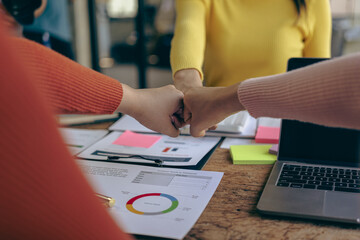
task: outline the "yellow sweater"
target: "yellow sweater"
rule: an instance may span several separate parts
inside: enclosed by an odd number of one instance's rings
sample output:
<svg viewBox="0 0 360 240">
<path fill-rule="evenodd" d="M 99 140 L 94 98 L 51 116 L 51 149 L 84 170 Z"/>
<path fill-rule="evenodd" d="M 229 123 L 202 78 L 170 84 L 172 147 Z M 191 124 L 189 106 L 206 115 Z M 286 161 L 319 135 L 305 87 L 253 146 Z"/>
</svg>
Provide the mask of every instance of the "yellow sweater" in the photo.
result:
<svg viewBox="0 0 360 240">
<path fill-rule="evenodd" d="M 171 56 L 171 65 L 173 74 L 182 69 L 194 68 L 198 70 L 201 76 L 205 81 L 207 86 L 227 86 L 250 78 L 281 73 L 286 71 L 287 60 L 292 57 L 330 57 L 331 29 L 331 14 L 328 0 L 306 0 L 307 6 L 306 12 L 303 11 L 298 19 L 295 5 L 292 0 L 177 0 L 176 5 L 177 18 L 174 37 L 172 41 Z"/>
</svg>

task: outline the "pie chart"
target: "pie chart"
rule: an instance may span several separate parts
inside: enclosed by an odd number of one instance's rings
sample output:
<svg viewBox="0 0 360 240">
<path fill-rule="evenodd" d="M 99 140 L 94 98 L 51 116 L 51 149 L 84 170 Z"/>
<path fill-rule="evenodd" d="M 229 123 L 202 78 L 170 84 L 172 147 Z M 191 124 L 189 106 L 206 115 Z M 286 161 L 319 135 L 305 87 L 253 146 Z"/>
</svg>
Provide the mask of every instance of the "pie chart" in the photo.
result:
<svg viewBox="0 0 360 240">
<path fill-rule="evenodd" d="M 131 212 L 140 215 L 156 215 L 168 213 L 176 209 L 179 203 L 177 199 L 170 195 L 162 193 L 148 193 L 140 195 L 131 198 L 126 204 L 126 208 Z"/>
</svg>

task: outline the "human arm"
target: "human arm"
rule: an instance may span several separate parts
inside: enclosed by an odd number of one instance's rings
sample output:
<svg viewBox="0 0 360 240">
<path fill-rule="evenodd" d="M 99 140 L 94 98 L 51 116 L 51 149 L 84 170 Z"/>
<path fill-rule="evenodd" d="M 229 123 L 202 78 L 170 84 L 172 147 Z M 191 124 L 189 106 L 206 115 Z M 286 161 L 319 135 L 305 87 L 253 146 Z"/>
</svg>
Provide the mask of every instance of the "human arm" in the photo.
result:
<svg viewBox="0 0 360 240">
<path fill-rule="evenodd" d="M 170 60 L 175 86 L 184 93 L 188 88 L 202 86 L 202 81 L 203 77 L 202 68 L 204 57 L 206 38 L 206 7 L 204 1 L 196 0 L 176 0 L 176 20 L 174 36 L 171 45 Z"/>
<path fill-rule="evenodd" d="M 309 31 L 308 35 L 304 42 L 303 57 L 318 57 L 327 58 L 331 57 L 331 40 L 332 22 L 332 18 L 330 8 L 330 4 L 328 0 L 312 0 L 308 2 L 307 11 L 304 16 L 306 20 Z"/>
<path fill-rule="evenodd" d="M 43 46 L 29 40 L 17 38 L 12 38 L 13 44 L 22 55 L 25 65 L 32 74 L 36 83 L 50 105 L 56 113 L 77 113 L 75 114 L 88 113 L 103 114 L 117 112 L 121 112 L 134 117 L 147 127 L 155 131 L 174 137 L 180 133 L 178 129 L 181 125 L 181 119 L 173 115 L 181 109 L 181 105 L 182 93 L 174 88 L 170 86 L 154 89 L 134 89 L 126 85 L 123 85 L 118 81 L 83 66 Z"/>
<path fill-rule="evenodd" d="M 184 97 L 184 104 L 187 108 L 191 114 L 191 119 L 186 123 L 190 123 L 190 132 L 192 136 L 196 137 L 200 137 L 205 135 L 205 131 L 224 119 L 229 116 L 241 110 L 244 110 L 244 108 L 241 104 L 238 99 L 237 93 L 239 84 L 235 84 L 228 87 L 208 87 L 192 88 L 187 91 Z"/>
<path fill-rule="evenodd" d="M 155 131 L 174 137 L 179 136 L 179 128 L 183 126 L 182 115 L 182 111 L 183 103 L 182 105 L 183 93 L 175 88 L 173 85 L 170 85 L 158 88 L 148 89 L 135 89 L 123 84 L 124 93 L 123 94 L 123 98 L 117 110 L 118 111 L 129 115 L 133 117 L 145 126 Z"/>
<path fill-rule="evenodd" d="M 268 117 L 292 119 L 324 125 L 336 127 L 340 127 L 360 129 L 360 93 L 360 52 L 353 55 L 337 58 L 312 65 L 307 67 L 282 74 L 248 80 L 240 84 L 238 93 L 239 99 L 252 116 L 256 117 Z"/>
<path fill-rule="evenodd" d="M 53 117 L 33 79 L 36 78 L 24 66 L 29 63 L 22 55 L 17 48 L 13 40 L 6 36 L 1 25 L 0 27 L 0 107 L 1 111 L 0 124 L 0 173 L 1 177 L 0 186 L 3 193 L 0 202 L 1 209 L 0 234 L 0 239 L 57 239 L 78 240 L 101 239 L 117 239 L 128 240 L 132 238 L 122 231 L 99 201 L 95 197 L 94 192 L 69 152 L 66 148 Z"/>
<path fill-rule="evenodd" d="M 207 128 L 215 123 L 220 121 L 233 112 L 245 109 L 255 118 L 262 117 L 268 117 L 288 119 L 294 119 L 328 126 L 360 129 L 360 77 L 360 53 L 352 55 L 338 58 L 318 63 L 304 68 L 281 74 L 265 77 L 250 79 L 240 83 L 236 92 L 236 85 L 224 88 L 202 88 L 202 91 L 195 90 L 194 95 L 190 89 L 184 97 L 184 102 L 191 111 L 193 118 L 190 122 L 193 136 L 201 136 Z M 197 91 L 200 95 L 195 95 Z"/>
</svg>

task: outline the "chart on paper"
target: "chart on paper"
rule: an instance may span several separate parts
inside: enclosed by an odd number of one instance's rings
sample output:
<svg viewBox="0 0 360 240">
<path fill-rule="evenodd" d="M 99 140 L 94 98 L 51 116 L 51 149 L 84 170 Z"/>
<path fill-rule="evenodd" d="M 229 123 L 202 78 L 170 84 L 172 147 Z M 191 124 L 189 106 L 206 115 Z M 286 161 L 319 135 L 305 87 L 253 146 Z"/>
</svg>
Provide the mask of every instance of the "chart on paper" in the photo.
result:
<svg viewBox="0 0 360 240">
<path fill-rule="evenodd" d="M 174 188 L 185 188 L 190 189 L 196 191 L 201 190 L 205 190 L 208 185 L 211 181 L 212 178 L 207 176 L 197 176 L 180 174 L 168 173 L 155 172 L 147 171 L 140 171 L 140 172 L 132 182 L 132 183 L 145 184 L 153 185 L 158 186 L 166 186 Z"/>
<path fill-rule="evenodd" d="M 128 233 L 179 239 L 183 238 L 195 223 L 210 199 L 219 183 L 223 173 L 215 172 L 180 169 L 147 167 L 143 166 L 91 161 L 79 161 L 80 166 L 94 187 L 97 192 L 115 198 L 116 202 L 114 207 L 109 210 L 110 212 L 119 223 Z"/>
<path fill-rule="evenodd" d="M 126 203 L 126 207 L 130 212 L 141 215 L 155 215 L 164 214 L 172 211 L 177 208 L 178 204 L 179 204 L 178 200 L 174 197 L 170 195 L 162 193 L 148 193 L 146 194 L 138 195 L 132 198 Z M 170 207 L 169 205 L 170 202 Z"/>
</svg>

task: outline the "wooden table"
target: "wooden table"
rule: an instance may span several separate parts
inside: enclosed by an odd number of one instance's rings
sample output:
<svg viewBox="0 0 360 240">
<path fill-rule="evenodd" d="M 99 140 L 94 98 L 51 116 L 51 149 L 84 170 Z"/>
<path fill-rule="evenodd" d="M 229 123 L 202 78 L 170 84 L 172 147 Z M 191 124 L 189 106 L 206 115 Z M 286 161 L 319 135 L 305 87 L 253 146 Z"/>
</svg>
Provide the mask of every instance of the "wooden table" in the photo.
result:
<svg viewBox="0 0 360 240">
<path fill-rule="evenodd" d="M 360 228 L 355 225 L 335 223 L 330 222 L 279 217 L 273 217 L 260 215 L 256 209 L 256 205 L 271 169 L 273 165 L 233 165 L 231 159 L 228 149 L 223 149 L 217 148 L 202 170 L 225 172 L 221 182 L 210 202 L 195 225 L 185 238 L 186 240 L 201 239 L 205 240 L 242 239 L 287 239 L 304 239 L 335 240 L 360 240 Z M 81 128 L 106 128 L 111 124 L 107 123 L 106 124 L 86 125 Z M 137 239 L 158 239 L 153 237 L 136 236 Z"/>
</svg>

